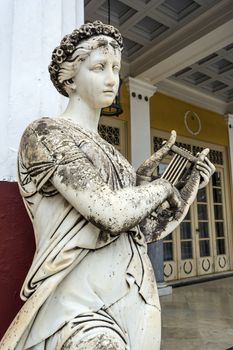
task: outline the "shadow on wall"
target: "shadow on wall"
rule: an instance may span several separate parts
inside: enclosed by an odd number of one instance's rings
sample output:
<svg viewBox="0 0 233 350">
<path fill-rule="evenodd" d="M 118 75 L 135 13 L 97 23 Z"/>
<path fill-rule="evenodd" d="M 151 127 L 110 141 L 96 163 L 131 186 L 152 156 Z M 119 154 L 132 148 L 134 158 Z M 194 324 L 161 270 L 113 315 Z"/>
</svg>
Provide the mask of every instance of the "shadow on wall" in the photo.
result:
<svg viewBox="0 0 233 350">
<path fill-rule="evenodd" d="M 22 284 L 29 268 L 34 254 L 35 248 L 34 236 L 32 226 L 19 192 L 17 183 L 0 181 L 0 289 L 1 293 L 0 304 L 0 339 L 2 337 L 11 322 L 23 303 L 20 299 L 19 295 Z"/>
</svg>

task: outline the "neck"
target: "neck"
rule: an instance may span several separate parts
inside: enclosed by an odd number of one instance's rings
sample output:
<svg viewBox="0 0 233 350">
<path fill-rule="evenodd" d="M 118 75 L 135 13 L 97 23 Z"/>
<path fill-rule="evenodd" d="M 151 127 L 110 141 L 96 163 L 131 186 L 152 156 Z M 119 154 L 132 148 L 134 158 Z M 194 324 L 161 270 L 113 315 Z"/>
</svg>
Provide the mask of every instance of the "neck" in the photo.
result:
<svg viewBox="0 0 233 350">
<path fill-rule="evenodd" d="M 69 97 L 69 101 L 67 106 L 65 110 L 59 117 L 69 119 L 76 123 L 80 126 L 85 129 L 87 129 L 93 132 L 97 132 L 98 130 L 98 126 L 100 115 L 101 110 L 90 107 L 85 101 L 78 96 L 72 95 Z"/>
</svg>

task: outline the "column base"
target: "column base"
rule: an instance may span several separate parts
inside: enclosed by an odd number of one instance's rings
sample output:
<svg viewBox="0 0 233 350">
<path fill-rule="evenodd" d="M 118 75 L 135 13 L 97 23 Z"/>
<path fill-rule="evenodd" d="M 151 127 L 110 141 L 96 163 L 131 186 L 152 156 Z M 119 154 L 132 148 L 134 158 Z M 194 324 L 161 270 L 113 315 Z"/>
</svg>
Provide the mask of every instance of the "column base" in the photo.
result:
<svg viewBox="0 0 233 350">
<path fill-rule="evenodd" d="M 158 291 L 159 296 L 171 295 L 172 293 L 172 286 L 168 286 L 165 282 L 159 282 L 161 283 L 157 283 Z"/>
</svg>

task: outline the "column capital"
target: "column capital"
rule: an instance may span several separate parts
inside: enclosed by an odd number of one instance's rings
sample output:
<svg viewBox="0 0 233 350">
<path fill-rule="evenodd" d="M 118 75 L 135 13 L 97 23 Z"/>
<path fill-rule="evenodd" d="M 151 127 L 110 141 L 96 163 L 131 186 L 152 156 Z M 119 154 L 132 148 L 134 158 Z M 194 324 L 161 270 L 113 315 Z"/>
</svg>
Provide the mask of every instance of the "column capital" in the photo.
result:
<svg viewBox="0 0 233 350">
<path fill-rule="evenodd" d="M 143 99 L 147 100 L 152 96 L 153 96 L 157 89 L 157 87 L 144 81 L 130 77 L 129 77 L 125 79 L 125 81 L 126 85 L 131 95 L 132 94 L 138 95 L 138 96 L 140 99 L 139 94 Z"/>
<path fill-rule="evenodd" d="M 228 128 L 233 128 L 233 114 L 229 113 L 227 114 L 225 114 L 224 117 L 226 124 L 230 127 Z"/>
</svg>

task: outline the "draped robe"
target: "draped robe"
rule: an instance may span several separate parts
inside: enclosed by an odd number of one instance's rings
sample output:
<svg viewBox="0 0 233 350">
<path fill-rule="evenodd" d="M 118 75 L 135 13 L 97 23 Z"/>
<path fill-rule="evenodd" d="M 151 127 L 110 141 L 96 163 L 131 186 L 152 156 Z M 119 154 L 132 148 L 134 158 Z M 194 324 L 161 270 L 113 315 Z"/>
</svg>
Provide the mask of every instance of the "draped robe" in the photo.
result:
<svg viewBox="0 0 233 350">
<path fill-rule="evenodd" d="M 158 296 L 152 268 L 147 255 L 147 249 L 145 239 L 138 226 L 117 235 L 112 234 L 90 222 L 77 211 L 57 190 L 52 184 L 50 180 L 54 173 L 60 166 L 74 162 L 77 166 L 77 172 L 84 171 L 79 165 L 80 159 L 85 159 L 89 165 L 88 171 L 95 173 L 114 191 L 131 186 L 136 186 L 136 173 L 124 157 L 111 145 L 104 140 L 96 133 L 85 130 L 72 122 L 59 119 L 52 119 L 46 117 L 35 121 L 28 126 L 23 135 L 20 146 L 18 160 L 18 174 L 20 191 L 33 225 L 36 243 L 36 250 L 32 264 L 21 291 L 21 298 L 26 301 L 6 333 L 0 345 L 0 349 L 24 350 L 42 343 L 72 318 L 87 311 L 96 311 L 107 308 L 126 296 L 132 285 L 137 285 L 139 294 L 144 302 L 160 310 Z M 39 349 L 44 349 L 43 344 Z"/>
</svg>

